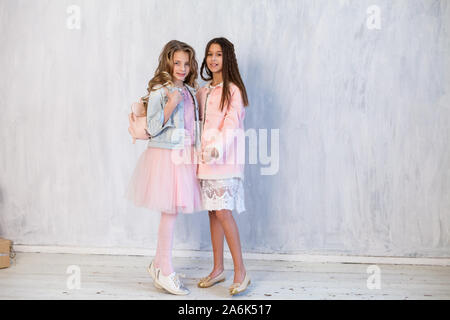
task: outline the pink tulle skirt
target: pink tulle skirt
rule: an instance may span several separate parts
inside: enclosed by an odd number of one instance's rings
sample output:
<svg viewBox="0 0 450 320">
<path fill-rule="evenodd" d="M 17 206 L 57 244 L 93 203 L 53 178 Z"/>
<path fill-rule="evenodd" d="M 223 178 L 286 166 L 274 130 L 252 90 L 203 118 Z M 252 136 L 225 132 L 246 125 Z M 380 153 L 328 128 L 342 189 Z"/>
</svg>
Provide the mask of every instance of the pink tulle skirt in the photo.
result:
<svg viewBox="0 0 450 320">
<path fill-rule="evenodd" d="M 177 150 L 160 148 L 148 147 L 140 156 L 127 188 L 124 196 L 138 207 L 144 207 L 155 211 L 169 213 L 191 213 L 202 210 L 200 186 L 197 176 L 197 165 L 195 160 L 194 147 L 191 145 L 186 145 L 184 149 Z"/>
</svg>

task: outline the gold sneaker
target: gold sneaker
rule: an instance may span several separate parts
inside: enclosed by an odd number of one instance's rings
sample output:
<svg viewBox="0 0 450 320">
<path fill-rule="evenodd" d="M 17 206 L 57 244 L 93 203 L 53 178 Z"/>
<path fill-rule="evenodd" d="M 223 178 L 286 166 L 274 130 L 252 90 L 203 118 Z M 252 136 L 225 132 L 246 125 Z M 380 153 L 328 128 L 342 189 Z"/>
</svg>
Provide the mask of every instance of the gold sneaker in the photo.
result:
<svg viewBox="0 0 450 320">
<path fill-rule="evenodd" d="M 213 278 L 212 278 L 209 276 L 203 278 L 202 277 L 198 283 L 198 287 L 203 288 L 207 288 L 212 286 L 217 283 L 225 281 L 226 277 L 225 278 L 225 273 L 223 270 L 220 274 Z"/>
</svg>

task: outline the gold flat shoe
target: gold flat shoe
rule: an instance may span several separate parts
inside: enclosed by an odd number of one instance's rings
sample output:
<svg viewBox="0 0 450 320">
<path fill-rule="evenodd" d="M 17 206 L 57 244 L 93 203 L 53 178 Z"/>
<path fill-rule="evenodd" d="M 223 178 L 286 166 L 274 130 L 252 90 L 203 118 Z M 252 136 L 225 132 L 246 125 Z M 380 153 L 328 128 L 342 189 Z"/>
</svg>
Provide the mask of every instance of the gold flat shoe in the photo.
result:
<svg viewBox="0 0 450 320">
<path fill-rule="evenodd" d="M 217 283 L 225 281 L 225 274 L 223 270 L 220 274 L 213 278 L 212 278 L 209 276 L 203 278 L 202 277 L 198 283 L 198 287 L 203 288 L 207 288 L 212 286 Z"/>
<path fill-rule="evenodd" d="M 249 279 L 247 272 L 242 283 L 234 283 L 229 287 L 230 295 L 235 295 L 243 292 L 247 289 L 251 282 L 250 277 Z"/>
</svg>

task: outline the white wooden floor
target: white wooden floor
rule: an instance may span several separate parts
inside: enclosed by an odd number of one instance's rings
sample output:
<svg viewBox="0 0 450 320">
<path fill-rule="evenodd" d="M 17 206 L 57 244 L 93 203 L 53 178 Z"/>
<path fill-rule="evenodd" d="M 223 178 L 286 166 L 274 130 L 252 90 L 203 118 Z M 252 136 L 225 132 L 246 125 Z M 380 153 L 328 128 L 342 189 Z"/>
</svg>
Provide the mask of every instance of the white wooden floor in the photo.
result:
<svg viewBox="0 0 450 320">
<path fill-rule="evenodd" d="M 228 295 L 228 287 L 233 281 L 232 260 L 226 260 L 227 281 L 207 289 L 201 289 L 196 286 L 197 279 L 208 274 L 211 266 L 211 258 L 174 258 L 174 266 L 177 271 L 185 274 L 184 284 L 192 291 L 188 296 L 177 296 L 168 294 L 155 288 L 146 268 L 153 257 L 73 254 L 33 253 L 17 253 L 15 262 L 10 268 L 0 269 L 0 299 L 224 299 L 450 299 L 450 267 L 439 266 L 389 265 L 379 264 L 381 289 L 368 289 L 367 280 L 370 275 L 367 271 L 368 264 L 322 263 L 251 260 L 244 261 L 253 282 L 246 293 L 232 297 Z M 78 266 L 80 271 L 80 289 L 69 289 L 67 285 L 68 280 L 73 274 L 66 273 L 70 265 Z"/>
</svg>

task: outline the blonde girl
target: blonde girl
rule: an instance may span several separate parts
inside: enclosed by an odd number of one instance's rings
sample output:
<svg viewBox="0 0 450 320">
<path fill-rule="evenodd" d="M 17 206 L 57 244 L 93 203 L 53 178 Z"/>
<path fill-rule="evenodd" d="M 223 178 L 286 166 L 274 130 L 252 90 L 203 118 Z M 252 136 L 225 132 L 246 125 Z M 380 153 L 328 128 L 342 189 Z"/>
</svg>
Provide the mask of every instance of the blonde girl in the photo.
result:
<svg viewBox="0 0 450 320">
<path fill-rule="evenodd" d="M 144 99 L 147 106 L 147 122 L 150 138 L 146 149 L 140 157 L 126 192 L 126 197 L 137 206 L 147 208 L 153 211 L 161 212 L 161 216 L 158 231 L 158 239 L 155 257 L 148 268 L 156 287 L 164 289 L 170 293 L 184 296 L 190 292 L 183 284 L 174 270 L 172 264 L 172 243 L 175 223 L 178 213 L 190 213 L 202 210 L 201 203 L 200 186 L 196 176 L 197 162 L 194 158 L 196 153 L 194 149 L 200 149 L 200 129 L 198 124 L 199 112 L 195 92 L 198 66 L 193 48 L 185 43 L 173 39 L 165 45 L 159 58 L 159 63 L 154 76 L 148 83 L 148 94 Z M 174 161 L 174 159 L 185 159 L 182 161 Z"/>
</svg>

